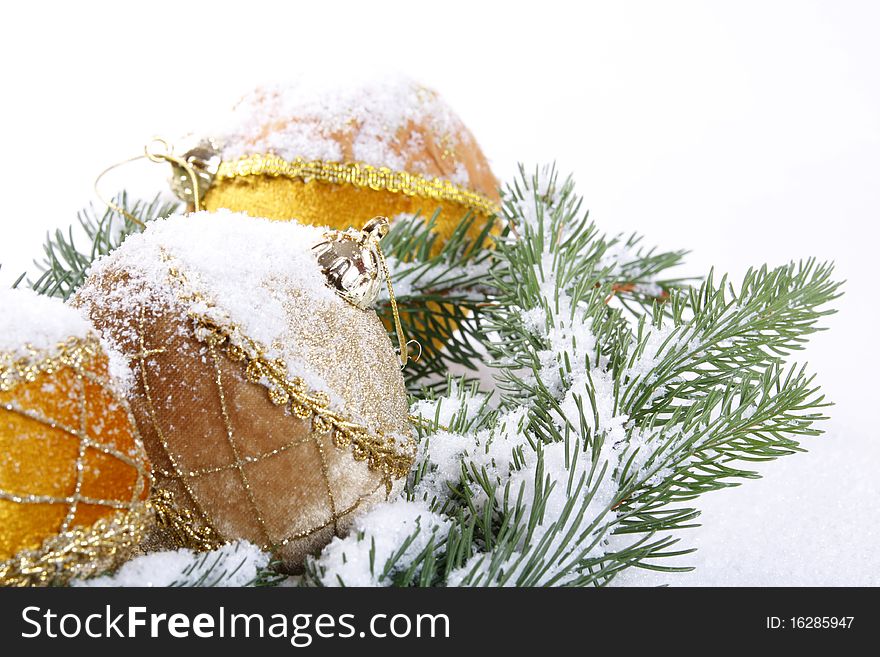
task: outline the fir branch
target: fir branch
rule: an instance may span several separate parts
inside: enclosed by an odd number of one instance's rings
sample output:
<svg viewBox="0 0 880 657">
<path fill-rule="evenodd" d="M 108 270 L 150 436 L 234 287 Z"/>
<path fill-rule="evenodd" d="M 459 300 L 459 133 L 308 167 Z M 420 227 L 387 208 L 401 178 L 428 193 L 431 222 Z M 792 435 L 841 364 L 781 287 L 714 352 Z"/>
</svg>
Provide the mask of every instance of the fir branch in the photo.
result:
<svg viewBox="0 0 880 657">
<path fill-rule="evenodd" d="M 504 218 L 509 228 L 485 255 L 484 277 L 467 280 L 479 319 L 469 334 L 493 358 L 495 394 L 487 394 L 463 380 L 446 382 L 443 397 L 428 393 L 412 407 L 420 422 L 421 455 L 406 488 L 408 504 L 426 504 L 435 529 L 445 519 L 447 532 L 426 542 L 417 527 L 387 567 L 404 575 L 386 583 L 402 585 L 604 585 L 628 567 L 676 571 L 662 560 L 689 553 L 671 533 L 691 526 L 699 511 L 682 503 L 756 475 L 739 463 L 772 459 L 801 450 L 799 439 L 816 435 L 826 402 L 803 367 L 785 365 L 785 358 L 816 330 L 829 302 L 840 293 L 829 266 L 810 262 L 750 271 L 738 288 L 711 275 L 695 289 L 664 273 L 684 256 L 641 248 L 639 238 L 602 237 L 582 210 L 570 179 L 561 182 L 553 170 L 539 170 L 516 180 L 504 194 Z M 335 576 L 324 555 L 311 566 L 318 581 Z M 345 539 L 333 549 L 337 559 L 357 549 L 358 539 Z M 424 548 L 416 554 L 409 548 L 418 541 Z M 347 583 L 338 571 L 334 584 Z"/>
<path fill-rule="evenodd" d="M 464 215 L 449 238 L 440 245 L 434 228 L 438 218 L 437 213 L 426 221 L 418 214 L 411 216 L 400 215 L 394 219 L 389 235 L 382 242 L 390 269 L 402 325 L 408 338 L 416 339 L 423 349 L 420 357 L 408 366 L 414 392 L 433 379 L 441 384 L 451 362 L 469 369 L 476 369 L 483 357 L 478 339 L 481 304 L 485 297 L 486 269 L 490 259 L 488 248 L 491 243 L 491 232 L 497 224 L 495 217 L 478 221 L 473 214 Z M 390 305 L 386 299 L 376 308 L 388 328 L 393 327 Z"/>
<path fill-rule="evenodd" d="M 810 260 L 770 270 L 765 267 L 747 273 L 738 291 L 723 278 L 718 286 L 714 286 L 712 273 L 698 289 L 689 291 L 685 300 L 678 293 L 671 301 L 673 330 L 664 333 L 662 317 L 651 330 L 642 322 L 638 328 L 637 346 L 626 359 L 619 404 L 622 411 L 637 418 L 646 413 L 672 413 L 678 400 L 689 400 L 731 382 L 737 382 L 750 377 L 764 368 L 779 364 L 786 355 L 803 347 L 807 337 L 818 330 L 817 321 L 834 310 L 818 310 L 839 296 L 839 284 L 831 280 L 833 267 Z"/>
<path fill-rule="evenodd" d="M 88 269 L 98 257 L 109 253 L 117 247 L 130 235 L 143 230 L 143 226 L 132 220 L 127 215 L 110 208 L 99 215 L 91 205 L 77 214 L 78 224 L 91 243 L 84 247 L 79 246 L 73 225 L 65 232 L 57 229 L 54 235 L 48 234 L 43 248 L 44 254 L 42 261 L 33 262 L 40 272 L 36 279 L 27 281 L 28 285 L 40 294 L 68 299 L 84 281 Z M 139 200 L 131 203 L 124 192 L 114 199 L 114 205 L 135 217 L 144 224 L 167 217 L 178 209 L 178 204 L 161 201 L 159 196 L 148 202 Z M 16 284 L 23 280 L 23 276 Z"/>
</svg>

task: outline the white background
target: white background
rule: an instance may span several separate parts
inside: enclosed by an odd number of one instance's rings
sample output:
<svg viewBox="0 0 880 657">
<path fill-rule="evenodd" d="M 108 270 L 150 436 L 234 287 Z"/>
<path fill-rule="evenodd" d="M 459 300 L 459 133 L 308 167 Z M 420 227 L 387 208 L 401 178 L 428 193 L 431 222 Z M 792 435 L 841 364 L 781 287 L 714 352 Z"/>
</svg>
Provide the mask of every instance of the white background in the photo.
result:
<svg viewBox="0 0 880 657">
<path fill-rule="evenodd" d="M 509 178 L 519 160 L 531 165 L 556 160 L 563 170 L 574 172 L 595 220 L 608 232 L 638 230 L 663 247 L 693 249 L 686 274 L 704 273 L 710 266 L 740 276 L 748 265 L 812 256 L 835 260 L 847 293 L 805 355 L 835 406 L 824 437 L 807 441 L 810 452 L 760 467 L 766 478 L 701 499 L 703 527 L 685 533 L 683 542 L 701 549 L 684 561 L 699 567 L 691 574 L 627 578 L 635 583 L 738 584 L 880 584 L 880 447 L 874 418 L 878 412 L 878 216 L 880 209 L 880 3 L 840 2 L 633 3 L 489 2 L 168 2 L 152 0 L 139 3 L 6 3 L 0 37 L 2 80 L 0 282 L 7 284 L 38 255 L 44 232 L 72 223 L 75 211 L 89 200 L 94 175 L 109 164 L 136 154 L 153 134 L 175 136 L 201 127 L 257 82 L 286 79 L 322 63 L 359 70 L 401 71 L 439 90 L 473 129 L 501 178 Z"/>
</svg>

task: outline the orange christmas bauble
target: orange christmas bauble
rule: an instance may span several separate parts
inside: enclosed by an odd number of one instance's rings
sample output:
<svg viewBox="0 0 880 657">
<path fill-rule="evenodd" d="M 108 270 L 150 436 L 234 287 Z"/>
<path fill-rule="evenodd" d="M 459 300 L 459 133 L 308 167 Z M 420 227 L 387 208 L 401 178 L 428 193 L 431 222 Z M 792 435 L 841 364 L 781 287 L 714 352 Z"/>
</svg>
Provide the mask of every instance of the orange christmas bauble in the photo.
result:
<svg viewBox="0 0 880 657">
<path fill-rule="evenodd" d="M 52 584 L 105 571 L 126 556 L 138 544 L 145 524 L 150 483 L 149 465 L 132 416 L 124 398 L 127 372 L 116 356 L 107 352 L 80 314 L 58 301 L 40 297 L 28 291 L 0 291 L 0 585 Z"/>
</svg>

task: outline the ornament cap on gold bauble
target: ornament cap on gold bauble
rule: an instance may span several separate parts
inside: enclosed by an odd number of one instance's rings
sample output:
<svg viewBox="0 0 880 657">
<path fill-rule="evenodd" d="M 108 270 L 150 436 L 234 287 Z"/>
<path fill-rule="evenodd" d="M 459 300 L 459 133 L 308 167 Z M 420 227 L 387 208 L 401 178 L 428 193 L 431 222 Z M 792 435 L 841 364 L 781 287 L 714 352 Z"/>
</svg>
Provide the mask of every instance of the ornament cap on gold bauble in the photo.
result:
<svg viewBox="0 0 880 657">
<path fill-rule="evenodd" d="M 216 178 L 221 162 L 221 149 L 215 140 L 209 137 L 200 140 L 196 145 L 190 148 L 175 160 L 171 160 L 172 173 L 169 183 L 174 194 L 188 204 L 193 204 L 197 199 L 200 204 Z"/>
<path fill-rule="evenodd" d="M 324 239 L 312 248 L 318 263 L 330 286 L 345 300 L 363 310 L 371 307 L 378 295 L 385 280 L 386 274 L 382 265 L 382 258 L 379 243 L 389 230 L 389 220 L 385 217 L 379 216 L 368 221 L 361 230 L 350 228 L 343 231 L 336 230 L 325 233 Z"/>
<path fill-rule="evenodd" d="M 118 356 L 109 352 L 78 313 L 56 300 L 39 297 L 27 290 L 0 291 L 0 585 L 62 584 L 72 578 L 93 575 L 116 566 L 137 546 L 149 516 L 146 500 L 150 485 L 149 465 L 133 419 L 124 398 L 127 374 Z"/>
</svg>

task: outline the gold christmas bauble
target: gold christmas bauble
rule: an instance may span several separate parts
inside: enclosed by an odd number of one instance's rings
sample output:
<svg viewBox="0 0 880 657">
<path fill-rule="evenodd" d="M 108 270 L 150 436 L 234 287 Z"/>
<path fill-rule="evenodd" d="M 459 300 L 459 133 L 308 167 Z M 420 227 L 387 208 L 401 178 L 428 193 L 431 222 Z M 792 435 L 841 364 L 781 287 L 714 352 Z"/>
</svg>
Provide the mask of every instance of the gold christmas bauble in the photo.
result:
<svg viewBox="0 0 880 657">
<path fill-rule="evenodd" d="M 0 291 L 0 585 L 16 586 L 63 583 L 73 577 L 84 577 L 105 571 L 122 561 L 139 544 L 148 515 L 146 502 L 150 485 L 149 465 L 132 416 L 124 398 L 126 365 L 107 352 L 80 314 L 59 302 L 25 291 Z"/>
<path fill-rule="evenodd" d="M 247 539 L 271 551 L 291 569 L 346 528 L 353 513 L 387 496 L 400 486 L 414 457 L 405 390 L 394 349 L 376 312 L 358 307 L 330 285 L 312 247 L 328 241 L 322 230 L 292 222 L 272 222 L 223 211 L 175 217 L 152 225 L 97 264 L 75 299 L 110 341 L 131 360 L 135 383 L 129 400 L 153 464 L 156 489 L 153 499 L 160 525 L 149 546 L 211 548 L 230 539 Z"/>
<path fill-rule="evenodd" d="M 473 135 L 437 93 L 405 79 L 331 86 L 301 82 L 290 85 L 258 88 L 237 105 L 227 127 L 207 138 L 184 156 L 199 176 L 198 185 L 204 209 L 225 208 L 275 220 L 290 220 L 342 229 L 349 227 L 352 220 L 377 215 L 392 217 L 419 212 L 427 220 L 439 210 L 435 225 L 439 246 L 447 240 L 467 212 L 484 218 L 498 213 L 498 183 Z M 178 166 L 171 183 L 182 198 L 192 201 L 191 173 Z M 483 226 L 477 220 L 472 228 L 476 235 Z"/>
</svg>

